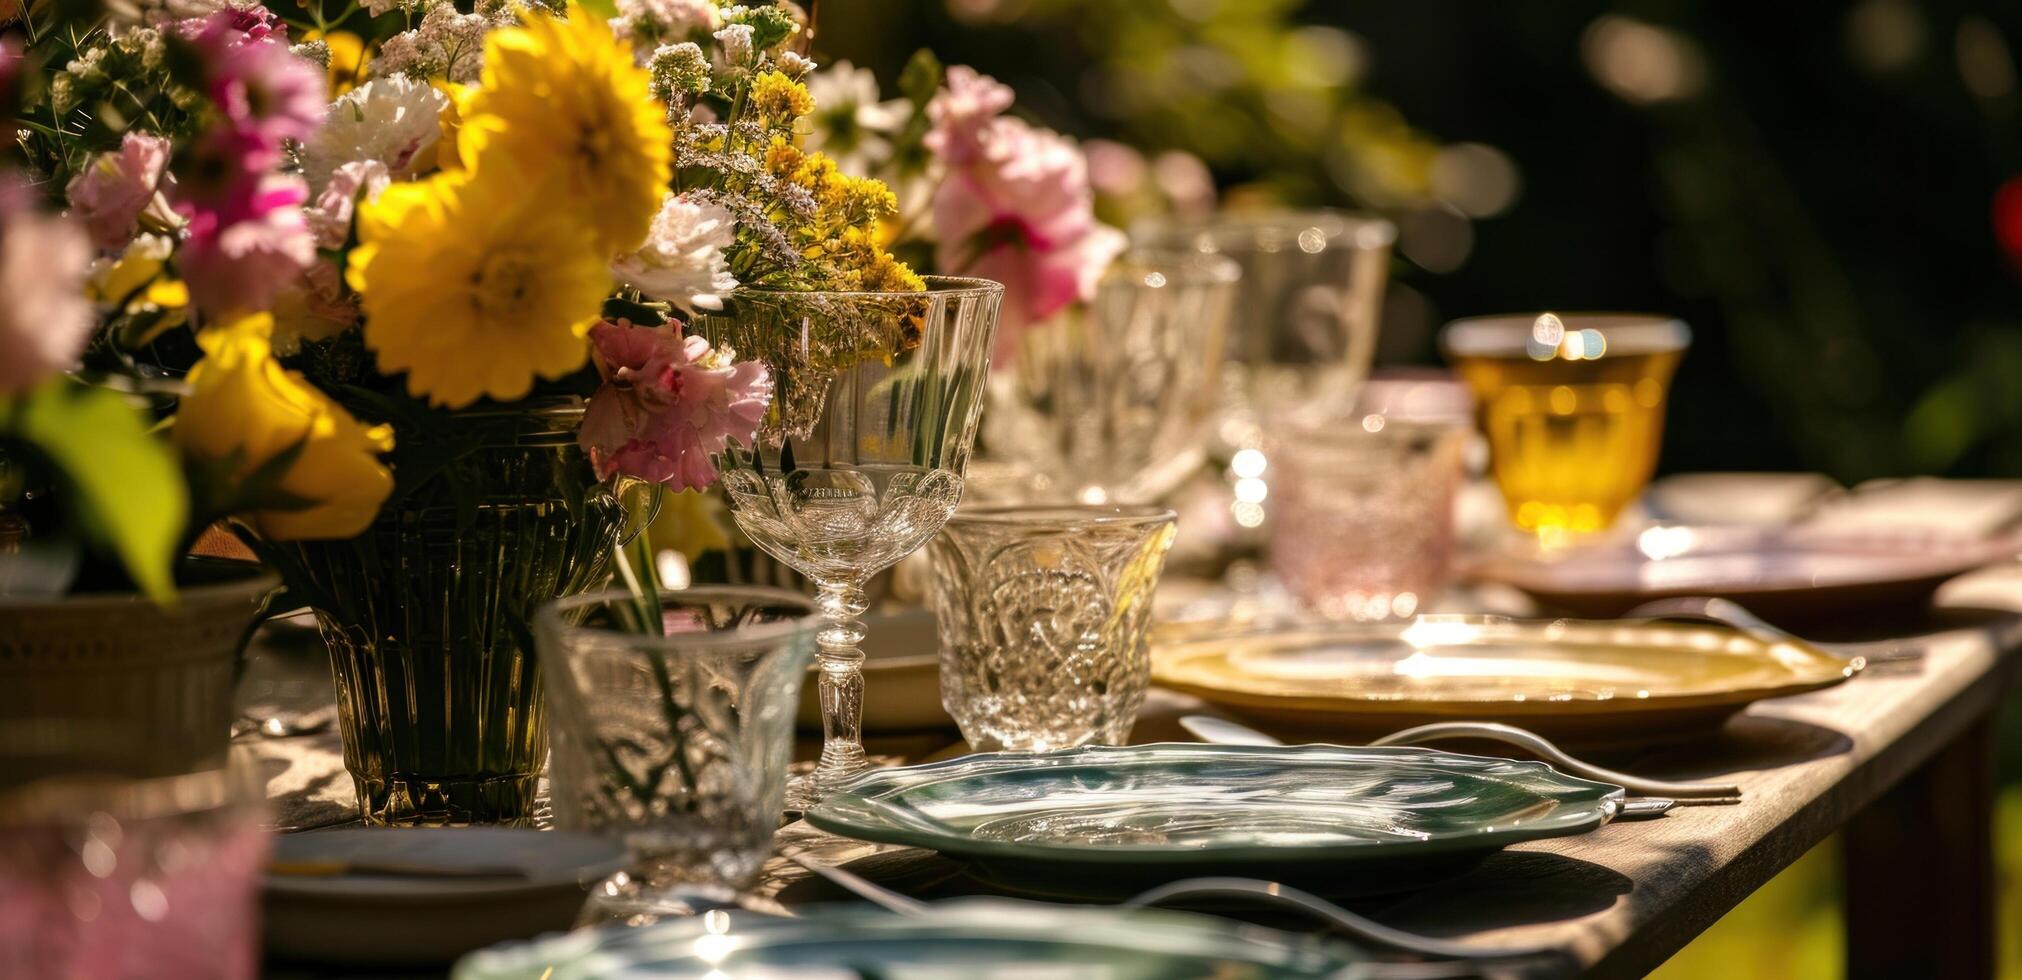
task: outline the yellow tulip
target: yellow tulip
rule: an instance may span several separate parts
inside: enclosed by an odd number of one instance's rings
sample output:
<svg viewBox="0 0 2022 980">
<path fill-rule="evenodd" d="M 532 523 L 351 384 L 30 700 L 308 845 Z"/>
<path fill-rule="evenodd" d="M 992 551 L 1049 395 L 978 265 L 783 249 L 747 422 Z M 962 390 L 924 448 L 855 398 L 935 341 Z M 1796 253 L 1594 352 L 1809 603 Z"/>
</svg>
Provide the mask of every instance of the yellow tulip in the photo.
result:
<svg viewBox="0 0 2022 980">
<path fill-rule="evenodd" d="M 174 440 L 186 458 L 213 465 L 229 464 L 229 479 L 242 481 L 284 452 L 299 446 L 299 453 L 273 487 L 291 499 L 287 506 L 251 504 L 252 510 L 237 515 L 268 540 L 349 538 L 366 530 L 394 486 L 391 474 L 377 457 L 394 445 L 390 426 L 366 426 L 296 373 L 285 370 L 271 354 L 272 317 L 261 313 L 207 329 L 198 339 L 207 356 L 188 375 L 189 393 L 182 398 L 173 426 Z"/>
</svg>

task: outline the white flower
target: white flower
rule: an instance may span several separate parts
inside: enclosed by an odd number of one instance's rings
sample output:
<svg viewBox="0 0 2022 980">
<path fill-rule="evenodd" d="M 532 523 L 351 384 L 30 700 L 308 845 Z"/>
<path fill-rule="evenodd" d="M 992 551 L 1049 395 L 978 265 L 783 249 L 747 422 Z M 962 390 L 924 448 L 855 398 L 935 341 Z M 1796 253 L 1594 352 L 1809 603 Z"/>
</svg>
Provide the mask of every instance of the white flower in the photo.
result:
<svg viewBox="0 0 2022 980">
<path fill-rule="evenodd" d="M 856 68 L 846 59 L 811 76 L 806 83 L 816 109 L 806 120 L 811 129 L 805 137 L 805 149 L 825 151 L 845 173 L 863 174 L 888 159 L 892 148 L 886 137 L 902 128 L 911 110 L 905 99 L 880 102 L 876 75 L 868 68 Z"/>
<path fill-rule="evenodd" d="M 753 28 L 745 24 L 731 24 L 717 31 L 712 35 L 719 44 L 724 64 L 732 69 L 740 69 L 748 67 L 753 53 Z"/>
<path fill-rule="evenodd" d="M 621 256 L 611 264 L 614 276 L 648 296 L 687 309 L 720 309 L 720 294 L 736 288 L 738 283 L 728 270 L 722 250 L 734 242 L 735 218 L 719 204 L 690 202 L 684 195 L 669 195 L 656 215 L 646 242 L 639 250 Z"/>
<path fill-rule="evenodd" d="M 513 17 L 510 7 L 492 12 L 459 13 L 452 3 L 442 2 L 430 8 L 417 28 L 394 35 L 385 41 L 373 63 L 373 75 L 383 77 L 404 74 L 416 79 L 442 77 L 460 85 L 477 81 L 483 65 L 484 36 L 492 29 L 510 23 Z"/>
<path fill-rule="evenodd" d="M 636 58 L 643 64 L 662 45 L 701 40 L 713 35 L 722 25 L 719 9 L 709 0 L 616 0 L 616 14 L 608 24 L 614 35 L 633 44 Z"/>
<path fill-rule="evenodd" d="M 336 169 L 348 163 L 371 160 L 382 164 L 392 176 L 408 176 L 427 168 L 432 161 L 431 148 L 442 138 L 439 117 L 448 100 L 446 95 L 425 82 L 402 75 L 375 79 L 345 94 L 330 105 L 323 124 L 301 149 L 302 166 L 313 194 L 321 194 Z"/>
<path fill-rule="evenodd" d="M 793 51 L 789 50 L 780 53 L 777 59 L 777 65 L 780 71 L 792 79 L 799 80 L 817 68 L 816 62 Z"/>
</svg>

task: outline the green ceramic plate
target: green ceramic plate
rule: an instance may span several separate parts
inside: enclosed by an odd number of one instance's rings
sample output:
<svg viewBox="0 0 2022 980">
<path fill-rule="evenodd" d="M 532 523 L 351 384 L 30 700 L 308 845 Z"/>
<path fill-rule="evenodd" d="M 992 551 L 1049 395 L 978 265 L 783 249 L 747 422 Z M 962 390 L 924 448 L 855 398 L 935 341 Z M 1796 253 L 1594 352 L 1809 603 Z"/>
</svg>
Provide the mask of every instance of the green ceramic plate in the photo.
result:
<svg viewBox="0 0 2022 980">
<path fill-rule="evenodd" d="M 1564 776 L 1544 765 L 1417 748 L 1353 748 L 1334 746 L 1237 746 L 1170 743 L 1130 747 L 1087 747 L 1039 754 L 993 753 L 916 766 L 872 771 L 822 802 L 806 818 L 822 830 L 871 841 L 917 846 L 986 862 L 1161 867 L 1198 871 L 1204 866 L 1298 868 L 1484 854 L 1516 842 L 1590 832 L 1615 816 L 1623 795 L 1619 787 Z"/>
<path fill-rule="evenodd" d="M 453 980 L 567 980 L 712 977 L 889 978 L 893 980 L 977 978 L 1071 977 L 1075 980 L 1160 980 L 1211 977 L 1240 980 L 1382 974 L 1381 967 L 1341 944 L 1196 915 L 1083 907 L 1070 908 L 998 899 L 966 899 L 936 904 L 924 915 L 904 917 L 860 906 L 816 908 L 789 920 L 733 911 L 642 928 L 584 931 L 476 952 L 456 965 Z"/>
</svg>

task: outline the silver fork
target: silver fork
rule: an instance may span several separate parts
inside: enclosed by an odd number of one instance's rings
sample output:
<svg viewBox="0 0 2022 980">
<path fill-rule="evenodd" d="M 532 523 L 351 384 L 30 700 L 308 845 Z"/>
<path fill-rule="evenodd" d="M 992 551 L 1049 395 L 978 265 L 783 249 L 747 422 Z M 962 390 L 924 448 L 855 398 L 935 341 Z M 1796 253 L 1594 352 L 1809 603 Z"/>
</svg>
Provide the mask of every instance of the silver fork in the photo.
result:
<svg viewBox="0 0 2022 980">
<path fill-rule="evenodd" d="M 1238 878 L 1201 878 L 1184 880 L 1157 887 L 1119 903 L 1119 908 L 1147 908 L 1185 898 L 1242 898 L 1308 914 L 1369 945 L 1437 959 L 1472 961 L 1520 959 L 1555 954 L 1549 947 L 1481 948 L 1419 935 L 1383 925 L 1300 890 L 1273 882 Z M 851 893 L 899 915 L 915 916 L 927 913 L 932 906 L 874 883 L 851 872 L 816 861 L 805 847 L 782 852 L 785 858 Z M 1429 963 L 1427 971 L 1403 971 L 1394 976 L 1427 977 L 1469 975 L 1446 972 Z M 1393 976 L 1384 963 L 1374 975 Z"/>
<path fill-rule="evenodd" d="M 1732 600 L 1714 597 L 1677 597 L 1655 600 L 1639 605 L 1624 614 L 1622 619 L 1680 619 L 1706 621 L 1727 625 L 1767 640 L 1795 642 L 1850 661 L 1861 661 L 1870 664 L 1919 661 L 1925 656 L 1922 647 L 1909 641 L 1889 640 L 1854 643 L 1818 641 L 1797 637 L 1766 621 Z"/>
<path fill-rule="evenodd" d="M 1489 740 L 1517 746 L 1540 757 L 1564 773 L 1620 786 L 1631 795 L 1668 799 L 1676 806 L 1738 804 L 1742 793 L 1739 785 L 1680 782 L 1650 779 L 1615 771 L 1575 758 L 1537 734 L 1505 724 L 1484 722 L 1445 722 L 1414 727 L 1368 742 L 1373 746 L 1414 745 L 1453 739 Z M 1180 718 L 1181 727 L 1205 741 L 1223 744 L 1282 745 L 1281 741 L 1239 723 L 1206 715 L 1191 715 Z M 1652 815 L 1632 811 L 1629 815 Z"/>
<path fill-rule="evenodd" d="M 1341 930 L 1354 939 L 1374 946 L 1431 958 L 1469 961 L 1526 959 L 1561 955 L 1550 946 L 1482 947 L 1429 937 L 1386 926 L 1301 890 L 1277 882 L 1233 877 L 1209 877 L 1181 880 L 1146 891 L 1119 904 L 1124 908 L 1144 908 L 1187 898 L 1240 898 L 1283 909 L 1301 912 Z"/>
</svg>

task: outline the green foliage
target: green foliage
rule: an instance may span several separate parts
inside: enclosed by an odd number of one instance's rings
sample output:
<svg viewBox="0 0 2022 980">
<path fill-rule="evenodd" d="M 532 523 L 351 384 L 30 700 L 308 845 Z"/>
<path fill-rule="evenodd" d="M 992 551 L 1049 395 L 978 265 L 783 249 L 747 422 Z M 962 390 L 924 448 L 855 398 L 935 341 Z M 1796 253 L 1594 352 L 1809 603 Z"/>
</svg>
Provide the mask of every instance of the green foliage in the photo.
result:
<svg viewBox="0 0 2022 980">
<path fill-rule="evenodd" d="M 147 415 L 126 397 L 109 390 L 85 386 L 66 378 L 56 378 L 0 407 L 0 434 L 26 444 L 50 462 L 75 505 L 75 512 L 90 539 L 114 552 L 139 590 L 154 600 L 165 603 L 173 597 L 173 563 L 179 553 L 190 510 L 183 476 L 172 448 L 150 429 Z"/>
</svg>

